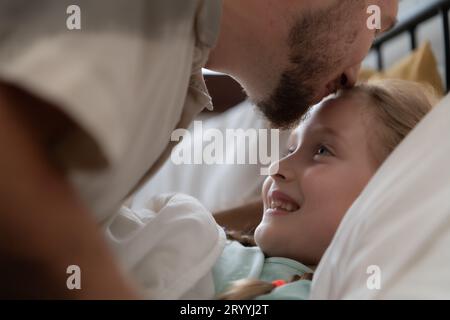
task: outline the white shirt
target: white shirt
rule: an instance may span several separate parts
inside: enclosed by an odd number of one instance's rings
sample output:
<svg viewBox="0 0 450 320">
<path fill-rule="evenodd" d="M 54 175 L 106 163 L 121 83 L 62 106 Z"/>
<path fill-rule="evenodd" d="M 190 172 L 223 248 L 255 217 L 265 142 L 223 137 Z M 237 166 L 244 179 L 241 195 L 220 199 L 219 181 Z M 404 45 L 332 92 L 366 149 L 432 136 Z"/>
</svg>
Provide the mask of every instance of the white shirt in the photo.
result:
<svg viewBox="0 0 450 320">
<path fill-rule="evenodd" d="M 212 269 L 223 250 L 227 238 L 222 228 L 217 225 L 210 212 L 196 199 L 186 195 L 178 194 L 162 194 L 132 205 L 130 209 L 123 207 L 106 228 L 106 237 L 122 268 L 128 272 L 137 285 L 142 297 L 150 299 L 214 299 L 215 291 Z"/>
<path fill-rule="evenodd" d="M 212 105 L 201 72 L 210 50 L 214 45 L 219 31 L 221 8 L 221 0 L 119 0 L 75 1 L 81 9 L 81 30 L 68 30 L 66 25 L 67 9 L 74 1 L 58 0 L 45 0 L 35 4 L 29 1 L 10 0 L 0 3 L 0 77 L 2 81 L 10 82 L 56 105 L 79 126 L 79 130 L 71 136 L 62 136 L 53 153 L 67 169 L 69 177 L 82 199 L 96 215 L 99 222 L 104 222 L 116 212 L 129 193 L 137 187 L 143 178 L 153 173 L 169 154 L 173 144 L 169 144 L 171 134 L 175 128 L 186 128 L 197 113 L 206 107 L 211 109 Z"/>
</svg>

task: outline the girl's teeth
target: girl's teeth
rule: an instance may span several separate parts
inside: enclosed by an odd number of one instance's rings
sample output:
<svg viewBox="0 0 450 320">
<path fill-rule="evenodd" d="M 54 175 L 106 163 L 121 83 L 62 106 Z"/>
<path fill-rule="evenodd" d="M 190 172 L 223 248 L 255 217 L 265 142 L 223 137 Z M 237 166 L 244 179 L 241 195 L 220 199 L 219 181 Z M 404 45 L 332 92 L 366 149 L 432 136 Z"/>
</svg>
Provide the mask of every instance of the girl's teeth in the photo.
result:
<svg viewBox="0 0 450 320">
<path fill-rule="evenodd" d="M 283 210 L 291 212 L 295 210 L 296 208 L 296 206 L 290 203 L 286 203 L 276 200 L 272 200 L 270 206 L 271 209 L 283 209 Z"/>
</svg>

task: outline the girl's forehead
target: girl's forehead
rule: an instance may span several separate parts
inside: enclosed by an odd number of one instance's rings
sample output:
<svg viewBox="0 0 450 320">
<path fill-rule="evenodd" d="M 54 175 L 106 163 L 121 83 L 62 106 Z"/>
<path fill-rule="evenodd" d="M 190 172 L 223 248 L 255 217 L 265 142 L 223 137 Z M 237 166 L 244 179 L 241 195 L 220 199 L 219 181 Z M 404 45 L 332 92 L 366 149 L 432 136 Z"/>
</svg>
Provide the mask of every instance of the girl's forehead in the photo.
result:
<svg viewBox="0 0 450 320">
<path fill-rule="evenodd" d="M 336 132 L 340 132 L 348 130 L 351 128 L 356 126 L 361 120 L 361 108 L 360 104 L 364 102 L 356 95 L 344 94 L 327 99 L 321 103 L 312 107 L 299 125 L 295 128 L 291 134 L 292 138 L 298 138 L 309 132 L 312 127 L 320 127 L 329 128 Z"/>
</svg>

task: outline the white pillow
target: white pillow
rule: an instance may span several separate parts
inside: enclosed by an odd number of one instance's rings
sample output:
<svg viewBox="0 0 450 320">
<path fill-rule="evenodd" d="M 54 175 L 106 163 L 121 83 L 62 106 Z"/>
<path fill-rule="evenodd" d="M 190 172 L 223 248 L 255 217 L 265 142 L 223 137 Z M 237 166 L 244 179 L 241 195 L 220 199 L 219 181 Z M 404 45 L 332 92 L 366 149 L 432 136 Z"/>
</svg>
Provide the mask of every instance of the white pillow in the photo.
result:
<svg viewBox="0 0 450 320">
<path fill-rule="evenodd" d="M 331 244 L 322 259 L 315 274 L 312 286 L 311 299 L 450 299 L 450 96 L 446 97 L 413 131 L 393 153 L 383 165 L 364 191 L 347 213 L 340 225 Z"/>
</svg>

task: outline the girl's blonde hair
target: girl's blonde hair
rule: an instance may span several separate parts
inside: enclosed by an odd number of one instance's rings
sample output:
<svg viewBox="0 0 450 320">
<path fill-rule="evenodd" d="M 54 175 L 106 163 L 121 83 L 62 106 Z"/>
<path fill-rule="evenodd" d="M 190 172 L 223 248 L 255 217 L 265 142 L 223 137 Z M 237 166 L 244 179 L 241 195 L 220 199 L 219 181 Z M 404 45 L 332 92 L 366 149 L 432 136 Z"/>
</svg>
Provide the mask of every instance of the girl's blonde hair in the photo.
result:
<svg viewBox="0 0 450 320">
<path fill-rule="evenodd" d="M 354 94 L 360 95 L 368 103 L 363 103 L 367 116 L 369 135 L 368 148 L 379 166 L 431 109 L 438 102 L 438 98 L 430 88 L 414 82 L 399 80 L 383 80 L 360 84 L 351 89 L 341 91 L 339 95 Z M 255 279 L 243 279 L 232 283 L 227 291 L 221 295 L 218 299 L 231 300 L 249 300 L 261 295 L 269 293 L 276 288 L 275 284 Z M 255 245 L 252 235 L 243 234 L 238 232 L 227 231 L 228 239 L 239 241 L 245 245 Z M 312 274 L 305 274 L 293 277 L 289 282 L 301 280 L 312 280 Z"/>
<path fill-rule="evenodd" d="M 364 98 L 368 99 L 367 107 L 368 121 L 369 150 L 376 161 L 377 165 L 381 165 L 388 156 L 415 127 L 433 107 L 439 100 L 431 87 L 420 83 L 402 80 L 391 79 L 389 80 L 379 80 L 360 84 L 351 89 L 345 91 L 351 94 L 360 94 Z"/>
</svg>

